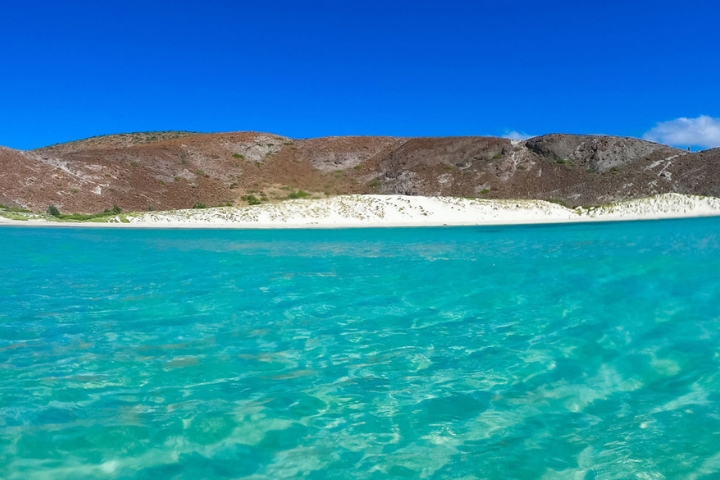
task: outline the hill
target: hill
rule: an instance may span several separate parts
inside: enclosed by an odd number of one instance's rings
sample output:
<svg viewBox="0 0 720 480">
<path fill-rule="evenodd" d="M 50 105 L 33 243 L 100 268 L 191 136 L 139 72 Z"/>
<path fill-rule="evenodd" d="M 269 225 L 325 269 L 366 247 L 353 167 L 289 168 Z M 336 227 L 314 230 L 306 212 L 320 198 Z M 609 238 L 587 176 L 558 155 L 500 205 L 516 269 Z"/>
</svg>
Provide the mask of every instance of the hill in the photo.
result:
<svg viewBox="0 0 720 480">
<path fill-rule="evenodd" d="M 63 212 L 97 212 L 117 204 L 124 210 L 161 210 L 233 204 L 307 196 L 324 197 L 345 194 L 386 194 L 552 200 L 570 206 L 591 206 L 663 193 L 679 193 L 720 196 L 720 148 L 694 153 L 638 139 L 606 136 L 551 134 L 519 142 L 493 137 L 400 138 L 396 137 L 333 137 L 297 140 L 273 134 L 250 132 L 199 134 L 189 132 L 152 132 L 103 136 L 27 151 L 0 148 L 0 204 L 40 211 L 54 204 Z"/>
</svg>

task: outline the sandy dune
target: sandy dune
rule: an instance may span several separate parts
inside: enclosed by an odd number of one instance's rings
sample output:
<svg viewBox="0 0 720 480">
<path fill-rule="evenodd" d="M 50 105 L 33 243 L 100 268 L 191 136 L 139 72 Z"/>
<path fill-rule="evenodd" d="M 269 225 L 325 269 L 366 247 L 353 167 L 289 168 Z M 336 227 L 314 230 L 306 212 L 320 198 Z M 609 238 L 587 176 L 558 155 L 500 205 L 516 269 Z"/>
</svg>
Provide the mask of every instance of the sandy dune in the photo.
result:
<svg viewBox="0 0 720 480">
<path fill-rule="evenodd" d="M 301 228 L 427 226 L 522 224 L 653 219 L 720 215 L 720 198 L 674 194 L 665 194 L 649 198 L 629 201 L 590 209 L 570 209 L 558 204 L 537 200 L 484 200 L 459 198 L 388 195 L 350 195 L 318 200 L 296 200 L 238 208 L 230 207 L 138 213 L 119 216 L 109 223 L 74 223 L 42 221 L 15 221 L 0 219 L 1 223 L 18 225 L 89 226 L 176 228 Z"/>
</svg>

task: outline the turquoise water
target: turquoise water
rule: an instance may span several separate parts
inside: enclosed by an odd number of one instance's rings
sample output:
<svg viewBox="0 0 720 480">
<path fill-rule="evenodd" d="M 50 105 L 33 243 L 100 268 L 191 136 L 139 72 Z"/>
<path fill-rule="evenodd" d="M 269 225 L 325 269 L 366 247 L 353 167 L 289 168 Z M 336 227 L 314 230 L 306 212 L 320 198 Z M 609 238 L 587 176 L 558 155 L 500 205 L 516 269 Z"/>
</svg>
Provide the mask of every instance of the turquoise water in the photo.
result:
<svg viewBox="0 0 720 480">
<path fill-rule="evenodd" d="M 591 479 L 720 478 L 720 219 L 686 220 L 535 227 L 264 231 L 60 229 L 0 228 L 0 479 L 62 479 L 109 478 L 170 479 L 225 478 L 556 478 Z"/>
</svg>

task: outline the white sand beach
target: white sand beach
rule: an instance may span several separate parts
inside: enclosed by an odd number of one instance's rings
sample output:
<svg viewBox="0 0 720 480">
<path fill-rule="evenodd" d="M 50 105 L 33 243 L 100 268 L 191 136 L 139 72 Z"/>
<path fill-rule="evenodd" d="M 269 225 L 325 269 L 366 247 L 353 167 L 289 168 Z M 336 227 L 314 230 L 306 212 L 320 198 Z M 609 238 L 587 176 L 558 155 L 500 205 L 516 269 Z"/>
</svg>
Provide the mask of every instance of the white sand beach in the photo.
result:
<svg viewBox="0 0 720 480">
<path fill-rule="evenodd" d="M 156 212 L 134 212 L 114 217 L 108 223 L 86 222 L 55 222 L 42 218 L 19 221 L 0 217 L 0 225 L 165 228 L 344 228 L 367 227 L 502 225 L 657 219 L 711 216 L 720 216 L 720 198 L 675 194 L 665 194 L 656 196 L 587 209 L 582 208 L 570 209 L 558 204 L 539 200 L 498 200 L 390 195 L 351 195 L 311 200 L 289 200 L 278 203 L 239 207 L 224 207 Z"/>
</svg>

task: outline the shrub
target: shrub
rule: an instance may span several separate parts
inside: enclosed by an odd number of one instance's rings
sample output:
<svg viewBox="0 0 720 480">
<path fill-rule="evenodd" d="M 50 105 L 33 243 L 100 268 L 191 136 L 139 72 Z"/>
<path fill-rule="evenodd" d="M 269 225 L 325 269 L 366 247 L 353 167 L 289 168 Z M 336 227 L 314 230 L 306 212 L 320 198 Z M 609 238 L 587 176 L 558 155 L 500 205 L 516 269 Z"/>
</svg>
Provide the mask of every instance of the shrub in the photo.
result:
<svg viewBox="0 0 720 480">
<path fill-rule="evenodd" d="M 479 193 L 483 194 L 487 194 L 491 191 L 488 189 L 484 189 Z"/>
<path fill-rule="evenodd" d="M 260 204 L 262 200 L 258 199 L 255 195 L 249 194 L 250 195 L 245 195 L 241 197 L 241 200 L 248 202 L 249 205 L 255 205 Z M 264 200 L 268 199 L 266 197 L 262 199 Z"/>
<path fill-rule="evenodd" d="M 288 199 L 301 199 L 305 198 L 310 197 L 309 193 L 302 190 L 298 190 L 300 191 L 290 193 L 288 196 Z"/>
<path fill-rule="evenodd" d="M 245 159 L 244 155 L 236 153 L 232 154 L 232 157 L 235 158 L 241 159 Z"/>
<path fill-rule="evenodd" d="M 57 207 L 53 205 L 50 205 L 48 208 L 47 213 L 52 216 L 59 217 L 60 215 L 60 213 Z"/>
<path fill-rule="evenodd" d="M 207 208 L 205 204 L 198 202 L 191 207 L 194 209 L 203 209 Z"/>
<path fill-rule="evenodd" d="M 109 212 L 116 215 L 121 213 L 122 211 L 122 209 L 116 204 L 114 204 L 112 210 Z"/>
</svg>

